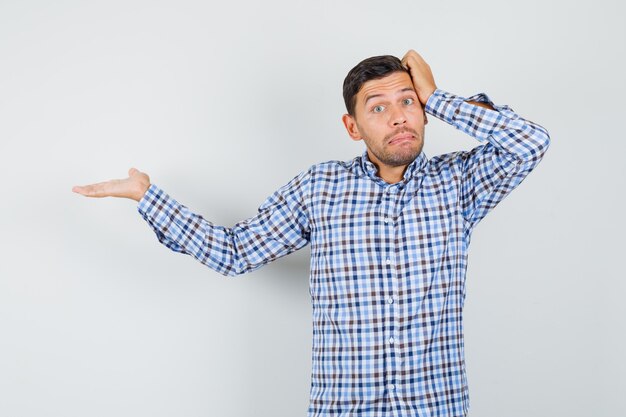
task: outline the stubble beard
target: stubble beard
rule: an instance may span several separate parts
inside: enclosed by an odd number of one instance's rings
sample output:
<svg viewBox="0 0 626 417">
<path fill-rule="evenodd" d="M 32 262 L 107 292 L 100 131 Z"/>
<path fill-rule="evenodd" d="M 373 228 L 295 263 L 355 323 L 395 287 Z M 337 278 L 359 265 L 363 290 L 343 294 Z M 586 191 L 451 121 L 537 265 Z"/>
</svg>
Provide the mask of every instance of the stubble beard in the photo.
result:
<svg viewBox="0 0 626 417">
<path fill-rule="evenodd" d="M 384 138 L 383 147 L 378 149 L 374 147 L 370 146 L 370 141 L 364 138 L 366 144 L 369 151 L 374 154 L 379 161 L 384 164 L 391 167 L 404 166 L 409 164 L 421 153 L 424 142 L 424 128 L 422 128 L 422 132 L 420 133 L 412 129 L 403 129 L 403 131 L 412 133 L 415 137 L 415 141 L 411 147 L 404 146 L 394 152 L 389 149 L 388 141 L 399 132 L 395 132 L 387 137 Z"/>
</svg>

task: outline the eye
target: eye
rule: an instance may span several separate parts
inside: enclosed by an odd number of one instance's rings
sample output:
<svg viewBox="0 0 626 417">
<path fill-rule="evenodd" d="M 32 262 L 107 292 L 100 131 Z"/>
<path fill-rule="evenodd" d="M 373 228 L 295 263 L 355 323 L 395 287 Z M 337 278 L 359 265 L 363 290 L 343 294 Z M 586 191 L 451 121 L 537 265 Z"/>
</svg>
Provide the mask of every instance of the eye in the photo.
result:
<svg viewBox="0 0 626 417">
<path fill-rule="evenodd" d="M 371 110 L 375 113 L 379 113 L 383 111 L 384 110 L 384 106 L 380 105 L 376 106 Z"/>
<path fill-rule="evenodd" d="M 414 99 L 410 98 L 407 98 L 403 100 L 403 103 L 406 105 L 410 105 L 414 103 Z"/>
</svg>

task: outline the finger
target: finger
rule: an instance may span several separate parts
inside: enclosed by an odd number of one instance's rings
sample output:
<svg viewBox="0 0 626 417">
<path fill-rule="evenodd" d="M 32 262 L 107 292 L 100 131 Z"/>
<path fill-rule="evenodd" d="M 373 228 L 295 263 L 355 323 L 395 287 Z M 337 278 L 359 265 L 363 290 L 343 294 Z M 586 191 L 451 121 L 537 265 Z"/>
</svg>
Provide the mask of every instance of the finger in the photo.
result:
<svg viewBox="0 0 626 417">
<path fill-rule="evenodd" d="M 403 58 L 401 59 L 401 63 L 407 70 L 408 68 L 408 54 L 405 54 Z"/>
<path fill-rule="evenodd" d="M 85 196 L 92 197 L 103 197 L 107 195 L 106 190 L 107 182 L 98 183 L 84 186 L 77 186 L 73 187 L 72 191 L 76 192 Z"/>
<path fill-rule="evenodd" d="M 82 195 L 85 196 L 90 196 L 91 192 L 90 186 L 76 186 L 72 188 L 72 191 Z"/>
<path fill-rule="evenodd" d="M 90 195 L 89 194 L 88 186 L 74 186 L 72 189 L 73 192 L 86 196 Z"/>
<path fill-rule="evenodd" d="M 409 71 L 412 69 L 416 69 L 419 68 L 420 62 L 418 57 L 415 51 L 411 50 L 412 51 L 409 51 L 401 61 L 404 68 Z"/>
</svg>

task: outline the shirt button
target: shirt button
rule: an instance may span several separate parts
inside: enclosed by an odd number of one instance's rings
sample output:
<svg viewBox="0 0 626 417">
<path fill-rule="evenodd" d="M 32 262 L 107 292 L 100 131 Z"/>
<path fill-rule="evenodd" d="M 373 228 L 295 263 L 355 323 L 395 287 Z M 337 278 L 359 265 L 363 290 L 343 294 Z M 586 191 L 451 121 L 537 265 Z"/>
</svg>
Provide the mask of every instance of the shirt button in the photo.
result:
<svg viewBox="0 0 626 417">
<path fill-rule="evenodd" d="M 390 337 L 389 342 L 391 344 L 395 343 L 394 342 L 394 338 L 392 337 Z"/>
<path fill-rule="evenodd" d="M 391 264 L 391 261 L 388 257 L 386 260 L 386 264 L 389 265 Z"/>
<path fill-rule="evenodd" d="M 387 301 L 388 301 L 389 304 L 392 304 L 394 301 L 392 297 L 389 297 Z"/>
<path fill-rule="evenodd" d="M 384 220 L 385 223 L 388 223 L 389 221 L 388 217 L 385 217 Z"/>
<path fill-rule="evenodd" d="M 395 385 L 393 384 L 391 384 L 388 386 L 389 390 L 393 391 L 395 389 Z"/>
</svg>

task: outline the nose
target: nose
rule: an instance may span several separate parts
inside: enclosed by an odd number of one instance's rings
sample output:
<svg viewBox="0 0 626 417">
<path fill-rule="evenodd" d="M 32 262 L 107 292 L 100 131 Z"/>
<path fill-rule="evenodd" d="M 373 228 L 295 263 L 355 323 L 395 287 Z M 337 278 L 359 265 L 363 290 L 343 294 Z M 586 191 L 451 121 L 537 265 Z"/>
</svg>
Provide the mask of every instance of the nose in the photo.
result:
<svg viewBox="0 0 626 417">
<path fill-rule="evenodd" d="M 397 126 L 406 123 L 406 117 L 404 112 L 401 108 L 395 107 L 394 107 L 392 112 L 390 116 L 390 121 L 393 126 Z"/>
</svg>

